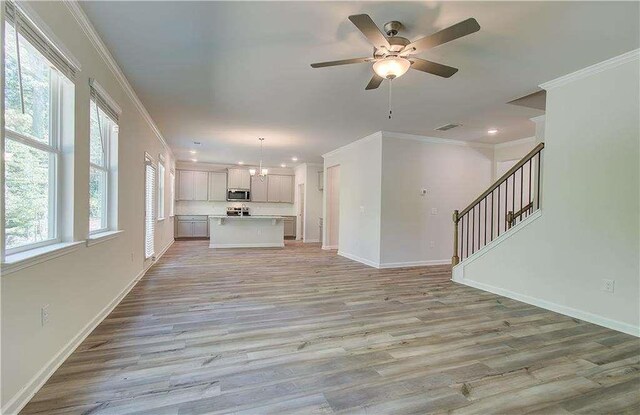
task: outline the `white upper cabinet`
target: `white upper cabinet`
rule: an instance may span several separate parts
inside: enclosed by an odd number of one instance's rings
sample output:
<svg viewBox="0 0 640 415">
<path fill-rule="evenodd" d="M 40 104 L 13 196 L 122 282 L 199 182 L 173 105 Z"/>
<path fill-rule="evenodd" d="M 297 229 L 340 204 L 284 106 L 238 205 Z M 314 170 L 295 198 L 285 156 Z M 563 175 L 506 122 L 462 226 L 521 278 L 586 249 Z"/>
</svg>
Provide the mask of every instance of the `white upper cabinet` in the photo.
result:
<svg viewBox="0 0 640 415">
<path fill-rule="evenodd" d="M 206 201 L 208 198 L 208 172 L 202 171 L 194 171 L 194 200 L 201 201 Z"/>
<path fill-rule="evenodd" d="M 268 202 L 268 178 L 261 179 L 258 175 L 251 177 L 251 183 L 250 196 L 252 202 Z"/>
<path fill-rule="evenodd" d="M 289 203 L 293 203 L 294 183 L 294 176 L 280 176 L 280 202 Z"/>
<path fill-rule="evenodd" d="M 237 189 L 250 190 L 250 179 L 251 177 L 248 169 L 242 169 L 228 168 L 228 189 Z"/>
<path fill-rule="evenodd" d="M 194 194 L 193 181 L 194 173 L 193 171 L 179 170 L 177 171 L 178 179 L 177 183 L 178 187 L 177 196 L 177 200 L 193 200 Z"/>
<path fill-rule="evenodd" d="M 209 172 L 209 186 L 208 201 L 226 201 L 227 195 L 227 174 L 223 172 Z"/>
<path fill-rule="evenodd" d="M 293 203 L 293 198 L 294 176 L 276 175 L 270 174 L 272 175 L 268 175 L 268 181 L 267 198 L 269 202 L 274 202 Z"/>
<path fill-rule="evenodd" d="M 178 185 L 177 200 L 189 200 L 206 201 L 208 197 L 208 172 L 183 170 L 178 170 Z"/>
</svg>

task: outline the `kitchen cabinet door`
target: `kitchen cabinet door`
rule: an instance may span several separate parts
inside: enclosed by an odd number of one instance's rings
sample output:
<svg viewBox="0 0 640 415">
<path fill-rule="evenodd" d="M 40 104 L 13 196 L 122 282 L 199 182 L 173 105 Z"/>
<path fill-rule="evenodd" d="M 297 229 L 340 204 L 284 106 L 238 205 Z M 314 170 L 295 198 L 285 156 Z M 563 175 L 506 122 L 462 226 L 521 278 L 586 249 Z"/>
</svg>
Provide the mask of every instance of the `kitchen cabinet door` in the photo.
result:
<svg viewBox="0 0 640 415">
<path fill-rule="evenodd" d="M 194 172 L 185 170 L 178 170 L 178 185 L 177 200 L 194 200 L 194 189 L 193 185 L 194 177 Z"/>
<path fill-rule="evenodd" d="M 179 237 L 192 237 L 193 235 L 193 222 L 189 221 L 178 221 L 177 223 L 176 236 Z"/>
<path fill-rule="evenodd" d="M 280 176 L 280 202 L 289 203 L 293 203 L 294 185 L 294 176 Z"/>
<path fill-rule="evenodd" d="M 192 221 L 193 227 L 192 236 L 195 237 L 207 237 L 208 235 L 208 225 L 207 221 L 194 221 L 193 223 Z"/>
<path fill-rule="evenodd" d="M 226 201 L 227 193 L 227 174 L 223 172 L 209 172 L 209 186 L 208 201 Z"/>
<path fill-rule="evenodd" d="M 294 217 L 287 217 L 285 218 L 284 219 L 284 236 L 291 237 L 296 237 L 296 218 Z"/>
<path fill-rule="evenodd" d="M 267 196 L 268 202 L 280 202 L 280 182 L 281 184 L 280 176 L 276 175 L 267 175 L 268 186 L 267 191 Z"/>
<path fill-rule="evenodd" d="M 228 171 L 228 189 L 250 189 L 250 179 L 251 177 L 249 171 L 246 169 L 241 169 L 230 168 Z"/>
<path fill-rule="evenodd" d="M 208 172 L 200 171 L 195 171 L 194 174 L 193 189 L 194 187 L 194 195 L 193 200 L 202 201 L 206 201 L 208 198 Z"/>
<path fill-rule="evenodd" d="M 251 192 L 250 194 L 252 202 L 268 202 L 268 177 L 262 179 L 256 175 L 256 176 L 251 177 Z"/>
</svg>

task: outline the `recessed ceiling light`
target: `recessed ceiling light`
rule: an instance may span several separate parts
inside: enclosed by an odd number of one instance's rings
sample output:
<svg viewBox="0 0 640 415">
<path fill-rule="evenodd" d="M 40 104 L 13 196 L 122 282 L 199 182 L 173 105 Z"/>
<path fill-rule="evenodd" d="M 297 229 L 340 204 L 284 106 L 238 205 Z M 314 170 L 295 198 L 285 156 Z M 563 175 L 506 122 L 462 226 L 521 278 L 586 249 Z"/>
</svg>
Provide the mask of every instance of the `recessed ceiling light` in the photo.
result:
<svg viewBox="0 0 640 415">
<path fill-rule="evenodd" d="M 281 166 L 283 168 L 287 167 L 286 166 L 286 164 L 282 163 Z"/>
<path fill-rule="evenodd" d="M 299 160 L 298 159 L 297 157 L 292 157 L 292 159 L 291 160 L 295 162 Z"/>
<path fill-rule="evenodd" d="M 191 159 L 192 162 L 197 162 L 197 159 Z"/>
<path fill-rule="evenodd" d="M 238 165 L 242 165 L 245 163 L 243 161 L 239 161 L 238 164 Z"/>
<path fill-rule="evenodd" d="M 489 134 L 495 134 L 499 131 L 497 129 L 493 128 L 494 129 L 490 129 L 486 132 Z"/>
<path fill-rule="evenodd" d="M 196 154 L 196 151 L 194 150 L 190 150 L 191 155 L 192 154 Z"/>
</svg>

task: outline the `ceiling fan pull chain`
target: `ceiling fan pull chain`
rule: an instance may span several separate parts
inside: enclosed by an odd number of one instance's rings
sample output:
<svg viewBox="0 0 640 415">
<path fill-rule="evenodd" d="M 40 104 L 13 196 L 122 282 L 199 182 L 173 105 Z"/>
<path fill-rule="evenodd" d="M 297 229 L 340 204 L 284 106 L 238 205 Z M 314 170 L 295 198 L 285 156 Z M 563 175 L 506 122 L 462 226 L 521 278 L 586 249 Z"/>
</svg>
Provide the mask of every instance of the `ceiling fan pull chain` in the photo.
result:
<svg viewBox="0 0 640 415">
<path fill-rule="evenodd" d="M 392 79 L 390 79 L 389 82 L 389 114 L 388 118 L 391 119 L 392 119 Z"/>
</svg>

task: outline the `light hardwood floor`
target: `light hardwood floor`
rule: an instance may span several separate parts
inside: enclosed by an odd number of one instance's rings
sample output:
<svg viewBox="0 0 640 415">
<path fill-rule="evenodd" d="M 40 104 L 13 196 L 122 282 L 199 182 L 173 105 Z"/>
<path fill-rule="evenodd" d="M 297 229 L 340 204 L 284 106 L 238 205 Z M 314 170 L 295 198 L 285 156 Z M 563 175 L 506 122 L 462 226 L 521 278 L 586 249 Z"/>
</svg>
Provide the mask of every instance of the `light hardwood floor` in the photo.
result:
<svg viewBox="0 0 640 415">
<path fill-rule="evenodd" d="M 398 414 L 405 413 L 502 414 L 640 413 L 640 344 L 637 338 L 452 282 L 449 266 L 376 270 L 319 249 L 318 245 L 287 244 L 286 249 L 210 250 L 205 240 L 176 242 L 122 302 L 75 351 L 24 409 L 23 414 L 118 414 L 289 413 Z"/>
</svg>

